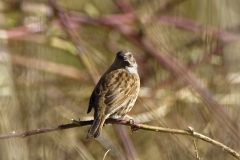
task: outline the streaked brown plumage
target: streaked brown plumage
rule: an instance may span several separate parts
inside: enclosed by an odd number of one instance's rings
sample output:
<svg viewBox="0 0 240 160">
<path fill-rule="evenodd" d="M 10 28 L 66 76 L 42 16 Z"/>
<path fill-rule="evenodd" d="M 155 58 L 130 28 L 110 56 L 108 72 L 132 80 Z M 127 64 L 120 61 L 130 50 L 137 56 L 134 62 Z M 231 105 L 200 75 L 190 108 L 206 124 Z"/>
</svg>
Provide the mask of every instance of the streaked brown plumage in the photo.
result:
<svg viewBox="0 0 240 160">
<path fill-rule="evenodd" d="M 98 137 L 100 134 L 104 123 L 107 118 L 120 118 L 125 116 L 132 108 L 137 98 L 140 87 L 140 79 L 137 70 L 137 64 L 135 60 L 132 55 L 132 53 L 126 50 L 124 50 L 117 53 L 115 60 L 108 70 L 102 76 L 95 88 L 90 98 L 89 107 L 87 113 L 91 112 L 92 108 L 95 110 L 94 115 L 94 121 L 87 134 L 85 138 Z"/>
</svg>

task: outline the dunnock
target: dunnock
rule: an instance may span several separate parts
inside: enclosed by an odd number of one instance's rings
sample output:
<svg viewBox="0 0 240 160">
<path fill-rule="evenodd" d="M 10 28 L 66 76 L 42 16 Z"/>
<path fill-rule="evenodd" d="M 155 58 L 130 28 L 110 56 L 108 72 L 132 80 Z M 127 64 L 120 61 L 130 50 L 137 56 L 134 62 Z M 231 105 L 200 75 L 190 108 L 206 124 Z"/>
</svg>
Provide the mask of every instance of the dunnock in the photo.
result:
<svg viewBox="0 0 240 160">
<path fill-rule="evenodd" d="M 137 64 L 131 52 L 126 50 L 122 50 L 116 54 L 115 60 L 108 70 L 103 74 L 92 93 L 90 100 L 88 109 L 87 113 L 91 112 L 92 108 L 94 108 L 94 121 L 89 130 L 85 138 L 98 137 L 100 134 L 104 123 L 107 118 L 113 118 L 117 119 L 125 116 L 132 108 L 138 96 L 139 91 L 140 87 L 140 79 L 137 70 Z"/>
</svg>

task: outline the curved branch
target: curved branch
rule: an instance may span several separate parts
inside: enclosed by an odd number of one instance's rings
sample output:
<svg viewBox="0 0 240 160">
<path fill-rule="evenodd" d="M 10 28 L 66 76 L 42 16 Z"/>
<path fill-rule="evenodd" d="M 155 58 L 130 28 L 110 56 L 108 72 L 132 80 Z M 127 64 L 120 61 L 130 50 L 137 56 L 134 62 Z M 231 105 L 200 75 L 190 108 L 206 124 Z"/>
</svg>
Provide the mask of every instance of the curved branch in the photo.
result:
<svg viewBox="0 0 240 160">
<path fill-rule="evenodd" d="M 131 130 L 134 131 L 138 130 L 138 129 L 151 131 L 158 132 L 169 133 L 174 134 L 178 134 L 191 136 L 202 140 L 221 148 L 236 158 L 240 160 L 240 154 L 236 152 L 236 151 L 217 141 L 201 134 L 196 132 L 190 127 L 188 129 L 184 130 L 166 128 L 148 125 L 135 122 L 131 120 L 129 121 L 122 120 L 116 119 L 110 119 L 112 118 L 105 120 L 105 124 L 117 124 L 122 125 L 131 126 Z M 78 127 L 80 127 L 92 124 L 93 120 L 80 121 L 72 120 L 73 123 L 59 125 L 59 126 L 50 127 L 27 131 L 17 133 L 14 131 L 10 133 L 6 134 L 2 134 L 0 135 L 0 139 L 17 138 L 23 138 L 34 135 L 44 133 L 73 128 Z"/>
</svg>

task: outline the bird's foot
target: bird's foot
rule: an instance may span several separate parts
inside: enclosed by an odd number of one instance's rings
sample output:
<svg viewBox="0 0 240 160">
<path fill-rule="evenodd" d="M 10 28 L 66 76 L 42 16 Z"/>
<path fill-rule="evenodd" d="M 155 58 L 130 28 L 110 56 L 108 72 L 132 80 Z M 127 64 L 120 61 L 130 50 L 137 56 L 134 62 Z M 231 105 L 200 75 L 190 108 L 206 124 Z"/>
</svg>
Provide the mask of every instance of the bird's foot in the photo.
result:
<svg viewBox="0 0 240 160">
<path fill-rule="evenodd" d="M 71 121 L 73 124 L 80 125 L 80 119 L 77 120 L 71 119 Z"/>
</svg>

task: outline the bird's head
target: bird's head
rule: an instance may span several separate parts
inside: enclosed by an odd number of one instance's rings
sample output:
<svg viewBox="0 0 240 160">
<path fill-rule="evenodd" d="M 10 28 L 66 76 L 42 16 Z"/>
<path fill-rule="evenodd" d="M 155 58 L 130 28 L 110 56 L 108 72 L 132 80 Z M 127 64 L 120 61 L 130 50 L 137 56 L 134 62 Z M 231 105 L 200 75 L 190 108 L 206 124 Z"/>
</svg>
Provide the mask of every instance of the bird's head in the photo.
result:
<svg viewBox="0 0 240 160">
<path fill-rule="evenodd" d="M 116 56 L 116 60 L 122 64 L 127 66 L 132 67 L 135 65 L 137 65 L 135 60 L 131 52 L 130 52 L 126 50 L 121 50 L 123 51 L 119 51 Z"/>
<path fill-rule="evenodd" d="M 123 51 L 119 51 L 116 55 L 116 56 L 115 60 L 113 64 L 117 69 L 124 68 L 131 73 L 136 74 L 137 74 L 137 69 L 138 65 L 137 65 L 136 61 L 133 56 L 132 53 L 126 50 L 121 50 Z"/>
</svg>

